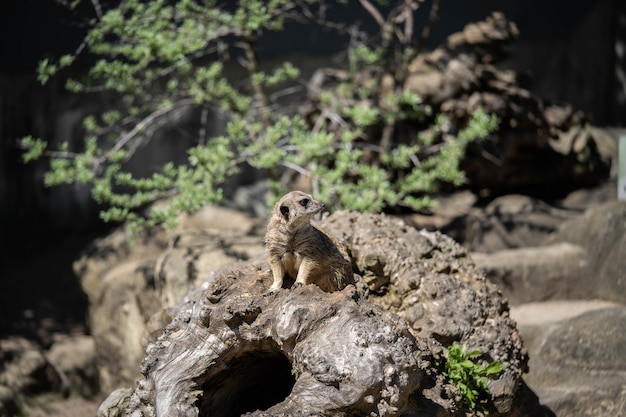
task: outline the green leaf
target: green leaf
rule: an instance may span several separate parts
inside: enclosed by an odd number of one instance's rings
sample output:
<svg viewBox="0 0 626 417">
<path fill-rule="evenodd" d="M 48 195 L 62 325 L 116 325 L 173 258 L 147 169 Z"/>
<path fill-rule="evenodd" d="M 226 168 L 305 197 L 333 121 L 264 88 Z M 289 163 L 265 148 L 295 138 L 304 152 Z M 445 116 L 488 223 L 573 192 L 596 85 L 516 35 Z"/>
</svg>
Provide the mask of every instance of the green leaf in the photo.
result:
<svg viewBox="0 0 626 417">
<path fill-rule="evenodd" d="M 23 147 L 27 149 L 25 153 L 21 155 L 24 163 L 28 163 L 29 162 L 40 158 L 43 154 L 47 146 L 47 142 L 37 138 L 31 136 L 27 136 L 22 138 L 20 142 Z"/>
<path fill-rule="evenodd" d="M 494 375 L 498 374 L 502 371 L 503 367 L 501 362 L 492 362 L 485 368 L 484 373 L 486 375 Z"/>
<path fill-rule="evenodd" d="M 456 343 L 448 347 L 448 356 L 443 374 L 451 384 L 457 388 L 459 393 L 470 409 L 477 409 L 479 404 L 478 400 L 481 395 L 489 395 L 489 391 L 485 376 L 497 375 L 502 369 L 502 363 L 495 361 L 483 366 L 471 360 L 471 358 L 478 358 L 484 354 L 478 350 L 468 351 L 467 346 Z"/>
<path fill-rule="evenodd" d="M 49 79 L 56 74 L 58 70 L 58 66 L 50 62 L 47 58 L 40 61 L 38 65 L 37 72 L 37 79 L 42 85 L 46 84 Z"/>
</svg>

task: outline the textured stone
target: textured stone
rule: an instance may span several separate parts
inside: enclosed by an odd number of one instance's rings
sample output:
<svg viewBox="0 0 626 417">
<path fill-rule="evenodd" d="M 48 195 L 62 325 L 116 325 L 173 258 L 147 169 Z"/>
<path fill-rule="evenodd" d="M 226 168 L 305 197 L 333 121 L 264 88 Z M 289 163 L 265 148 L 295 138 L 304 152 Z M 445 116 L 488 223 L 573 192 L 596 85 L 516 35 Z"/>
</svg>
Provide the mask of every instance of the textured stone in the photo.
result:
<svg viewBox="0 0 626 417">
<path fill-rule="evenodd" d="M 311 285 L 267 295 L 272 278 L 266 261 L 214 273 L 168 312 L 172 319 L 148 347 L 141 369 L 142 378 L 129 398 L 117 390 L 101 408 L 98 415 L 168 415 L 173 413 L 193 415 L 236 415 L 248 412 L 252 415 L 382 415 L 414 414 L 452 416 L 465 407 L 455 387 L 446 383 L 441 373 L 447 346 L 456 341 L 483 352 L 480 363 L 497 360 L 503 363 L 503 373 L 488 381 L 493 395 L 485 404 L 493 415 L 547 415 L 520 379 L 527 362 L 526 353 L 504 300 L 498 291 L 473 264 L 466 250 L 444 235 L 417 230 L 396 219 L 384 216 L 339 212 L 324 220 L 323 227 L 345 242 L 352 257 L 355 270 L 364 279 L 340 292 L 326 293 Z M 123 412 L 115 411 L 120 403 L 128 406 Z"/>
</svg>

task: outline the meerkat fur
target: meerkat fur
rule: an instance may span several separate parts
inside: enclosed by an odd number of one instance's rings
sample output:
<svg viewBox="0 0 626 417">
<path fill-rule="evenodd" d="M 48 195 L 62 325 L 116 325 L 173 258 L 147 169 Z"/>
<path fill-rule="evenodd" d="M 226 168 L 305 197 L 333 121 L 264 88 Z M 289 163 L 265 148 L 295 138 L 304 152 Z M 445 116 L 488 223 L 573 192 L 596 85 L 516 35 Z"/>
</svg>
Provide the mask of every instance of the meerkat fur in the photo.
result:
<svg viewBox="0 0 626 417">
<path fill-rule="evenodd" d="M 293 191 L 282 197 L 274 207 L 265 238 L 265 242 L 269 253 L 269 261 L 274 281 L 269 289 L 269 293 L 281 290 L 286 273 L 295 280 L 294 286 L 304 285 L 313 283 L 317 285 L 323 290 L 329 292 L 340 290 L 354 280 L 351 263 L 344 247 L 332 235 L 310 223 L 311 219 L 325 208 L 324 204 L 317 201 L 310 195 L 300 191 Z"/>
</svg>

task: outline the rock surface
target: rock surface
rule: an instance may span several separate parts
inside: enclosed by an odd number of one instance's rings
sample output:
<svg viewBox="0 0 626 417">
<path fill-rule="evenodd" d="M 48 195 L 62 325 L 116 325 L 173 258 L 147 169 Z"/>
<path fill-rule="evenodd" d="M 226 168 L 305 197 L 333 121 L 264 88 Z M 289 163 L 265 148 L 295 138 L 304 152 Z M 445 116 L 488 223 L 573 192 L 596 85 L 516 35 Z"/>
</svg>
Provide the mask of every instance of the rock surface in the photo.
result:
<svg viewBox="0 0 626 417">
<path fill-rule="evenodd" d="M 529 374 L 524 378 L 545 404 L 559 416 L 610 417 L 623 414 L 626 409 L 626 375 L 623 351 L 625 340 L 624 321 L 626 299 L 624 285 L 626 266 L 624 258 L 625 253 L 626 203 L 614 201 L 594 205 L 582 215 L 563 222 L 555 232 L 541 246 L 502 250 L 487 254 L 472 254 L 478 265 L 482 266 L 493 281 L 498 283 L 513 305 L 511 314 L 516 321 L 529 350 Z"/>
<path fill-rule="evenodd" d="M 323 226 L 345 241 L 363 281 L 340 292 L 328 294 L 311 285 L 266 296 L 271 280 L 270 267 L 264 262 L 214 273 L 170 311 L 173 318 L 164 331 L 147 349 L 148 355 L 141 366 L 142 378 L 129 399 L 127 391 L 114 391 L 101 407 L 98 415 L 168 415 L 173 412 L 206 415 L 229 415 L 250 412 L 254 415 L 366 415 L 370 413 L 381 415 L 414 414 L 451 416 L 463 411 L 463 402 L 454 387 L 444 382 L 441 366 L 448 345 L 456 341 L 483 352 L 480 362 L 501 361 L 504 367 L 503 373 L 488 382 L 493 396 L 485 405 L 496 415 L 542 415 L 546 412 L 524 386 L 521 377 L 526 368 L 527 356 L 504 299 L 496 289 L 473 264 L 465 250 L 449 238 L 438 233 L 420 232 L 398 220 L 383 216 L 342 213 L 334 214 L 323 222 Z M 270 387 L 266 378 L 270 368 L 274 376 Z M 121 404 L 126 412 L 114 414 Z"/>
<path fill-rule="evenodd" d="M 258 256 L 264 250 L 260 238 L 248 235 L 257 225 L 254 220 L 239 212 L 216 207 L 207 207 L 194 215 L 181 218 L 179 227 L 167 233 L 162 231 L 155 235 L 145 236 L 139 241 L 131 244 L 127 230 L 121 228 L 93 244 L 83 257 L 75 263 L 74 268 L 90 301 L 89 319 L 91 332 L 98 347 L 96 351 L 100 385 L 104 393 L 131 384 L 136 380 L 140 363 L 144 356 L 147 343 L 153 336 L 151 329 L 163 321 L 170 321 L 165 308 L 178 302 L 188 291 L 207 279 L 209 273 L 221 267 Z"/>
<path fill-rule="evenodd" d="M 588 210 L 584 215 L 562 224 L 556 233 L 548 239 L 547 243 L 566 242 L 577 245 L 584 249 L 587 254 L 585 268 L 581 268 L 579 277 L 584 281 L 583 286 L 587 291 L 585 298 L 597 298 L 626 304 L 626 239 L 626 202 L 612 201 Z"/>
<path fill-rule="evenodd" d="M 94 340 L 91 336 L 83 335 L 71 336 L 57 342 L 49 349 L 46 355 L 51 364 L 62 374 L 68 388 L 70 395 L 86 398 L 94 398 L 100 391 L 96 361 L 96 348 Z"/>
<path fill-rule="evenodd" d="M 622 348 L 626 342 L 626 306 L 604 301 L 552 301 L 548 302 L 523 304 L 512 308 L 511 313 L 516 320 L 529 350 L 530 362 L 530 374 L 524 378 L 541 399 L 558 416 L 605 417 L 622 415 L 626 409 L 626 363 Z"/>
<path fill-rule="evenodd" d="M 570 207 L 558 204 L 549 204 L 544 201 L 528 196 L 516 194 L 512 194 L 496 198 L 483 208 L 473 208 L 467 211 L 467 217 L 465 221 L 464 233 L 460 240 L 470 251 L 489 253 L 503 249 L 508 249 L 537 246 L 544 242 L 549 235 L 555 232 L 564 221 L 580 216 L 585 210 L 575 207 Z"/>
<path fill-rule="evenodd" d="M 505 250 L 489 253 L 474 253 L 473 257 L 479 266 L 484 268 L 490 280 L 496 282 L 510 301 L 514 304 L 535 301 L 558 299 L 600 299 L 626 303 L 626 279 L 624 273 L 626 267 L 626 203 L 614 201 L 591 208 L 582 216 L 563 222 L 555 233 L 546 240 L 543 246 Z"/>
<path fill-rule="evenodd" d="M 421 95 L 426 101 L 450 116 L 459 125 L 478 109 L 497 115 L 500 121 L 498 132 L 485 140 L 472 142 L 468 146 L 462 167 L 465 172 L 471 189 L 496 195 L 503 193 L 521 192 L 554 198 L 557 193 L 562 196 L 578 188 L 597 184 L 609 176 L 611 158 L 615 153 L 614 143 L 602 132 L 588 125 L 587 116 L 568 105 L 553 103 L 531 94 L 528 80 L 511 70 L 502 70 L 495 65 L 508 55 L 507 47 L 518 37 L 518 29 L 500 13 L 493 13 L 483 21 L 467 24 L 463 31 L 450 35 L 446 43 L 429 53 L 418 56 L 413 64 L 412 73 L 405 88 Z"/>
<path fill-rule="evenodd" d="M 602 287 L 607 294 L 615 286 L 611 282 L 587 280 L 576 284 L 571 280 L 573 262 L 553 270 L 569 275 L 546 280 L 546 270 L 540 268 L 530 275 L 528 265 L 519 261 L 525 251 L 530 265 L 541 265 L 540 259 L 549 258 L 550 250 L 525 248 L 519 252 L 509 249 L 510 255 L 499 260 L 501 264 L 518 260 L 517 272 L 536 279 L 525 283 L 499 287 L 513 300 L 512 316 L 529 351 L 529 370 L 515 394 L 510 415 L 523 415 L 521 404 L 534 404 L 534 415 L 550 415 L 549 408 L 559 416 L 611 417 L 622 413 L 624 405 L 622 365 L 614 347 L 621 344 L 617 330 L 623 319 L 623 304 L 603 301 L 536 301 L 563 297 L 568 293 L 587 296 Z M 355 268 L 364 278 L 357 293 L 344 295 L 341 302 L 355 305 L 355 311 L 360 311 L 363 303 L 377 303 L 403 317 L 414 341 L 418 342 L 430 334 L 432 342 L 425 350 L 419 350 L 423 355 L 417 371 L 423 380 L 432 381 L 422 367 L 444 351 L 446 341 L 473 328 L 466 318 L 443 316 L 446 310 L 436 308 L 440 300 L 473 318 L 477 310 L 464 303 L 462 297 L 489 294 L 494 287 L 480 278 L 468 288 L 459 292 L 446 293 L 449 286 L 473 268 L 465 250 L 448 243 L 449 239 L 437 233 L 419 232 L 411 227 L 389 233 L 383 230 L 396 228 L 399 220 L 389 217 L 376 220 L 372 218 L 355 219 L 349 215 L 342 219 L 330 217 L 326 226 L 342 237 L 351 248 Z M 116 266 L 135 262 L 146 254 L 143 271 L 161 269 L 166 283 L 149 296 L 159 304 L 183 292 L 178 286 L 187 284 L 180 276 L 211 277 L 197 272 L 213 266 L 202 259 L 210 259 L 215 249 L 214 234 L 199 230 L 206 224 L 215 232 L 219 225 L 236 225 L 249 232 L 244 240 L 235 239 L 244 245 L 227 244 L 228 239 L 218 238 L 220 249 L 243 255 L 247 239 L 257 239 L 256 247 L 261 250 L 262 225 L 240 219 L 235 222 L 228 220 L 234 213 L 208 208 L 200 221 L 194 220 L 177 232 L 149 240 L 150 250 L 127 246 L 121 235 L 114 234 L 100 243 L 78 265 L 90 265 L 89 271 L 109 272 Z M 606 203 L 589 210 L 585 216 L 563 222 L 563 228 L 548 243 L 553 246 L 572 249 L 573 258 L 583 249 L 589 262 L 610 277 L 611 271 L 604 263 L 612 248 L 619 247 L 623 214 L 620 203 Z M 0 385 L 0 415 L 11 415 L 26 408 L 29 415 L 94 415 L 97 403 L 75 399 L 57 402 L 65 393 L 75 392 L 66 371 L 74 367 L 63 365 L 63 352 L 72 345 L 68 340 L 43 355 L 65 382 L 56 388 L 57 397 L 47 397 L 44 409 L 33 407 L 19 399 L 14 386 Z M 118 320 L 119 329 L 133 329 L 132 343 L 119 342 L 113 353 L 121 360 L 133 349 L 137 351 L 138 362 L 143 356 L 142 347 L 158 339 L 176 313 L 170 307 L 148 318 L 137 315 Z M 425 389 L 419 388 L 414 391 L 436 399 L 421 411 L 422 415 L 446 414 L 447 407 L 458 401 L 451 388 L 434 384 Z M 121 416 L 133 392 L 134 380 L 141 376 L 137 362 L 128 377 L 117 379 L 126 383 L 125 387 L 112 393 L 100 408 Z M 521 219 L 534 219 L 533 210 L 538 209 L 541 216 L 550 214 L 543 204 L 512 197 L 506 207 L 529 207 Z M 260 356 L 287 379 L 291 364 L 281 352 L 280 356 Z M 417 288 L 412 283 L 403 297 L 402 281 L 418 283 L 414 276 L 421 274 L 429 269 L 437 280 L 421 279 Z M 488 327 L 477 339 L 489 341 L 500 327 Z M 132 276 L 137 273 L 136 269 L 119 267 L 119 285 L 124 285 L 124 271 Z M 103 300 L 122 293 L 102 284 Z M 247 371 L 253 361 L 234 359 L 230 363 Z M 485 303 L 486 311 L 497 311 L 498 303 Z M 262 367 L 244 375 L 260 375 L 269 371 Z M 521 228 L 524 224 L 511 211 L 510 219 Z M 602 314 L 579 317 L 583 313 L 601 310 Z M 580 210 L 584 202 L 577 197 L 579 203 L 567 205 Z M 408 255 L 409 261 L 402 262 L 394 253 Z M 370 287 L 367 298 L 357 295 L 365 292 L 366 282 Z M 459 207 L 471 206 L 474 202 L 465 200 Z M 587 335 L 582 342 L 571 336 Z M 569 241 L 561 242 L 561 237 L 567 232 Z M 535 393 L 549 409 L 542 408 Z M 410 256 L 411 251 L 421 255 L 418 259 Z M 103 244 L 116 239 L 119 245 Z M 546 289 L 549 284 L 554 291 L 547 295 Z M 514 325 L 506 319 L 504 329 Z M 592 227 L 604 233 L 589 233 Z M 579 285 L 587 286 L 585 291 L 576 290 Z M 133 297 L 139 306 L 140 294 Z M 292 293 L 287 290 L 276 299 Z M 396 244 L 395 253 L 387 248 Z M 224 237 L 233 236 L 233 232 L 225 232 Z M 393 265 L 400 265 L 396 275 Z M 380 312 L 379 307 L 372 306 L 373 311 Z M 441 325 L 442 332 L 432 330 Z M 599 245 L 603 250 L 592 250 Z M 432 242 L 426 236 L 436 237 Z M 454 262 L 448 263 L 448 254 Z M 499 388 L 490 383 L 494 391 Z M 203 252 L 205 245 L 211 249 Z M 454 220 L 456 214 L 447 217 Z"/>
<path fill-rule="evenodd" d="M 15 415 L 25 406 L 27 398 L 33 398 L 39 395 L 52 393 L 57 396 L 64 396 L 68 390 L 68 386 L 63 374 L 47 359 L 42 349 L 30 340 L 16 337 L 0 340 L 0 415 Z"/>
</svg>

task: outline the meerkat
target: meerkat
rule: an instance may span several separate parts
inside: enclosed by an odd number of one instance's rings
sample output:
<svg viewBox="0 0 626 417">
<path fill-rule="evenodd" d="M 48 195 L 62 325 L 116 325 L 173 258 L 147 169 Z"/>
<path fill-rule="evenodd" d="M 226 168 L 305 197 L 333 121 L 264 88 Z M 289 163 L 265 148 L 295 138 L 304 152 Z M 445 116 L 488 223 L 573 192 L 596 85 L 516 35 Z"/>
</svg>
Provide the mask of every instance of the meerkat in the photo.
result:
<svg viewBox="0 0 626 417">
<path fill-rule="evenodd" d="M 331 235 L 322 229 L 314 226 L 310 222 L 311 218 L 325 208 L 324 204 L 317 201 L 310 195 L 300 191 L 294 191 L 283 196 L 274 207 L 271 219 L 268 225 L 265 241 L 269 254 L 269 261 L 273 277 L 273 283 L 267 293 L 276 292 L 282 288 L 285 273 L 295 280 L 294 286 L 304 285 L 312 283 L 317 285 L 324 291 L 330 292 L 340 290 L 354 281 L 351 263 L 344 247 Z"/>
</svg>

